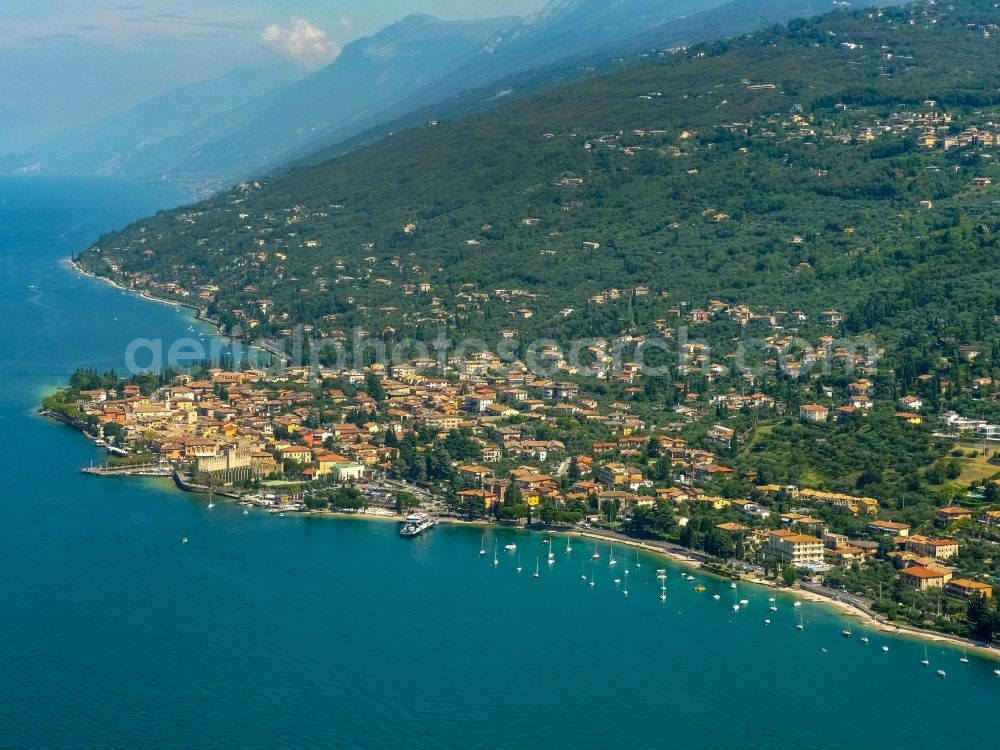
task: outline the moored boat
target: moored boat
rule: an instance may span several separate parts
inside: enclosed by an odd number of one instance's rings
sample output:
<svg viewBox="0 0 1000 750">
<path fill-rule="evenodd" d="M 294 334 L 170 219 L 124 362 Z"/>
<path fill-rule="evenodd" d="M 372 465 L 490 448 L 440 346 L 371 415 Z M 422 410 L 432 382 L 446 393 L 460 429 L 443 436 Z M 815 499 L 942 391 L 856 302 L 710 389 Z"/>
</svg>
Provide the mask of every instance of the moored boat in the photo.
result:
<svg viewBox="0 0 1000 750">
<path fill-rule="evenodd" d="M 399 532 L 401 536 L 416 536 L 432 528 L 436 525 L 437 521 L 433 517 L 426 513 L 415 513 L 408 516 Z"/>
</svg>

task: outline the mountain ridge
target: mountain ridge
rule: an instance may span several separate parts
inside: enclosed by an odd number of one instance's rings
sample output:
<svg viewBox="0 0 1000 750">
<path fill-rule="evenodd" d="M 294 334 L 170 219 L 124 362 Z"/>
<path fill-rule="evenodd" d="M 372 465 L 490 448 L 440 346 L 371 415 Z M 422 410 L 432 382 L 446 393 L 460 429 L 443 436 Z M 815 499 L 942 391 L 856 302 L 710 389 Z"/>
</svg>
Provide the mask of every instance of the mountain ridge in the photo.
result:
<svg viewBox="0 0 1000 750">
<path fill-rule="evenodd" d="M 393 336 L 433 337 L 439 326 L 461 335 L 493 337 L 511 327 L 526 339 L 640 335 L 691 323 L 686 313 L 716 299 L 813 336 L 832 330 L 821 316 L 837 310 L 835 331 L 876 336 L 892 356 L 932 361 L 934 351 L 995 336 L 1000 302 L 991 273 L 997 254 L 992 185 L 1000 181 L 993 155 L 1000 142 L 1000 75 L 990 63 L 996 51 L 1000 12 L 986 0 L 960 0 L 954 13 L 931 4 L 832 15 L 726 42 L 710 43 L 513 103 L 468 120 L 407 131 L 318 166 L 298 169 L 264 184 L 247 183 L 202 204 L 161 214 L 102 238 L 78 260 L 89 270 L 169 298 L 199 298 L 227 329 L 277 337 L 293 324 L 307 325 L 326 338 L 356 326 Z M 722 352 L 732 346 L 730 326 L 699 328 Z M 802 310 L 804 324 L 784 317 Z"/>
<path fill-rule="evenodd" d="M 697 42 L 723 34 L 728 25 L 738 34 L 754 23 L 786 20 L 790 12 L 781 6 L 829 7 L 827 0 L 765 0 L 751 5 L 767 8 L 752 17 L 739 2 L 712 1 L 710 10 L 695 0 L 631 0 L 613 4 L 602 2 L 553 2 L 528 19 L 444 22 L 424 14 L 404 18 L 373 35 L 346 45 L 340 58 L 314 74 L 260 91 L 262 95 L 230 111 L 207 106 L 205 116 L 193 112 L 190 127 L 164 133 L 163 124 L 184 107 L 168 104 L 145 117 L 145 132 L 115 143 L 113 135 L 136 129 L 128 120 L 142 115 L 149 102 L 122 117 L 61 136 L 22 156 L 2 160 L 8 170 L 34 164 L 53 171 L 116 173 L 205 184 L 210 190 L 256 172 L 270 171 L 309 156 L 310 149 L 326 149 L 361 138 L 361 143 L 388 131 L 419 122 L 415 114 L 436 107 L 439 117 L 454 118 L 471 110 L 462 101 L 481 88 L 497 84 L 510 98 L 612 65 L 613 58 L 657 43 L 656 34 L 675 43 Z M 405 64 L 386 58 L 382 69 L 364 51 L 385 53 L 397 44 L 409 47 Z M 631 41 L 637 33 L 650 35 L 642 44 Z M 169 101 L 170 93 L 156 99 Z"/>
</svg>

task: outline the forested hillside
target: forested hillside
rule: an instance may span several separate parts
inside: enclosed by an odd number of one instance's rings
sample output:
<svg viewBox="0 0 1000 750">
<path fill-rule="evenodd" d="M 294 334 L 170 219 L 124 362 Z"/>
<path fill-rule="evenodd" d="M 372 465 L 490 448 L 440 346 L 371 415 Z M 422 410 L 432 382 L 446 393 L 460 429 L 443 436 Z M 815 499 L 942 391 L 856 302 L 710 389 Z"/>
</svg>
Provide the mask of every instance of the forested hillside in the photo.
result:
<svg viewBox="0 0 1000 750">
<path fill-rule="evenodd" d="M 300 322 L 327 336 L 360 325 L 371 331 L 430 334 L 442 323 L 462 333 L 494 338 L 500 328 L 560 338 L 648 331 L 717 299 L 763 313 L 801 311 L 796 327 L 821 326 L 821 311 L 842 311 L 844 333 L 872 332 L 891 356 L 905 343 L 907 363 L 926 372 L 936 353 L 997 337 L 997 214 L 1000 143 L 1000 9 L 986 0 L 964 0 L 948 5 L 928 3 L 883 10 L 841 12 L 742 38 L 654 56 L 630 69 L 516 102 L 476 118 L 404 131 L 354 153 L 262 183 L 247 183 L 204 203 L 160 214 L 101 239 L 80 258 L 85 268 L 158 295 L 198 300 L 229 326 L 272 336 Z M 714 335 L 722 341 L 733 335 L 728 326 Z"/>
</svg>

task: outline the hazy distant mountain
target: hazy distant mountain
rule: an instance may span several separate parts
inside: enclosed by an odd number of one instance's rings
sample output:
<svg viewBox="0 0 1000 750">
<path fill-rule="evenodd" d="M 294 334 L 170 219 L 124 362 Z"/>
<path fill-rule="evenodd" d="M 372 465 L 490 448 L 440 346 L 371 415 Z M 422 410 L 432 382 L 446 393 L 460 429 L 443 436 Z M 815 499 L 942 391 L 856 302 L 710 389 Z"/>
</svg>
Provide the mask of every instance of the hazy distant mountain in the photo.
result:
<svg viewBox="0 0 1000 750">
<path fill-rule="evenodd" d="M 306 77 L 290 66 L 239 70 L 219 79 L 179 88 L 140 104 L 125 114 L 65 132 L 22 155 L 0 157 L 0 168 L 10 171 L 31 170 L 54 172 L 158 177 L 169 173 L 170 178 L 209 183 L 232 179 L 256 169 L 313 138 L 318 132 L 373 112 L 424 87 L 478 53 L 487 39 L 520 21 L 515 17 L 478 21 L 444 22 L 427 15 L 411 15 L 371 36 L 346 45 L 338 60 Z"/>
<path fill-rule="evenodd" d="M 371 36 L 348 44 L 333 63 L 288 87 L 261 112 L 236 131 L 199 149 L 176 167 L 179 173 L 238 175 L 259 168 L 311 140 L 324 130 L 364 118 L 424 88 L 460 67 L 480 50 L 487 39 L 515 25 L 519 18 L 505 18 L 471 21 L 443 21 L 427 15 L 411 15 Z"/>
<path fill-rule="evenodd" d="M 452 120 L 501 105 L 515 98 L 565 84 L 580 77 L 608 71 L 636 60 L 635 55 L 693 44 L 717 38 L 743 35 L 772 24 L 783 23 L 797 17 L 811 17 L 846 5 L 832 0 L 734 0 L 703 10 L 712 3 L 657 0 L 620 0 L 616 3 L 591 0 L 554 0 L 539 12 L 527 17 L 506 34 L 490 38 L 481 56 L 458 72 L 366 119 L 331 128 L 288 156 L 288 164 L 316 164 L 373 140 L 431 120 Z M 896 0 L 867 0 L 866 5 L 892 5 Z M 506 65 L 498 64 L 497 57 L 510 60 Z M 696 5 L 699 11 L 680 14 Z"/>
<path fill-rule="evenodd" d="M 229 169 L 232 176 L 277 165 L 356 134 L 432 103 L 521 72 L 602 49 L 689 12 L 723 4 L 726 0 L 552 0 L 543 9 L 522 19 L 500 19 L 478 22 L 443 22 L 428 16 L 410 16 L 371 37 L 347 46 L 337 61 L 291 88 L 281 102 L 237 134 L 208 146 L 178 167 L 178 173 L 215 173 Z"/>
<path fill-rule="evenodd" d="M 220 78 L 178 88 L 140 104 L 123 114 L 65 132 L 19 156 L 3 158 L 3 166 L 9 170 L 28 168 L 42 171 L 90 174 L 123 174 L 147 177 L 169 172 L 194 149 L 240 126 L 269 105 L 268 95 L 298 79 L 303 74 L 291 66 L 282 65 L 263 68 L 239 69 Z"/>
<path fill-rule="evenodd" d="M 16 159 L 0 160 L 0 168 L 15 169 L 29 165 L 45 171 L 116 174 L 140 177 L 158 177 L 218 184 L 310 157 L 342 151 L 344 143 L 362 136 L 366 141 L 420 121 L 419 116 L 453 118 L 578 76 L 637 51 L 745 33 L 764 25 L 829 10 L 839 4 L 830 0 L 629 0 L 552 0 L 538 12 L 525 17 L 446 22 L 426 15 L 411 15 L 373 35 L 348 44 L 334 63 L 299 79 L 289 67 L 239 71 L 217 80 L 178 89 L 138 106 L 125 115 L 67 133 Z M 888 4 L 887 0 L 875 0 L 869 4 Z"/>
<path fill-rule="evenodd" d="M 726 4 L 727 0 L 552 0 L 539 11 L 526 17 L 506 35 L 498 35 L 490 40 L 486 52 L 496 56 L 511 55 L 530 48 L 535 62 L 567 56 L 594 49 L 596 45 L 621 40 L 688 14 L 702 12 L 710 8 Z"/>
</svg>

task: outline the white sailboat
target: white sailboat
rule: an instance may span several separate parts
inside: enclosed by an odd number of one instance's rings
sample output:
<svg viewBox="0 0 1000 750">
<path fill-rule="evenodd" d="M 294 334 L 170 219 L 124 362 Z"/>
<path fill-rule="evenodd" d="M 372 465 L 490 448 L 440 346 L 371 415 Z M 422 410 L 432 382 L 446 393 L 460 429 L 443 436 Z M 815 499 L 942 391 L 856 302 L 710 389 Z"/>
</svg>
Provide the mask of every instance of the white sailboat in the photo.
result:
<svg viewBox="0 0 1000 750">
<path fill-rule="evenodd" d="M 641 562 L 639 558 L 639 553 L 637 549 L 636 551 L 636 560 L 635 565 L 636 569 L 642 568 L 641 567 Z"/>
<path fill-rule="evenodd" d="M 609 566 L 613 566 L 617 564 L 617 560 L 614 558 L 613 545 L 614 544 L 610 545 L 609 562 Z"/>
<path fill-rule="evenodd" d="M 921 664 L 925 666 L 929 666 L 930 663 L 927 650 L 927 647 L 925 646 L 924 652 L 924 657 L 921 661 Z"/>
<path fill-rule="evenodd" d="M 585 571 L 585 566 L 581 566 L 581 580 L 586 582 L 587 578 Z"/>
<path fill-rule="evenodd" d="M 852 636 L 852 632 L 849 621 L 845 623 L 845 627 L 842 631 L 842 635 L 849 638 Z"/>
<path fill-rule="evenodd" d="M 736 583 L 732 584 L 733 594 L 733 600 L 732 609 L 734 612 L 738 612 L 740 608 L 738 597 L 738 590 L 735 584 Z"/>
<path fill-rule="evenodd" d="M 553 565 L 555 561 L 555 556 L 550 543 L 549 550 L 547 560 L 547 565 Z"/>
<path fill-rule="evenodd" d="M 485 531 L 482 536 L 481 542 L 481 546 L 479 551 L 479 555 L 483 557 L 486 553 L 485 544 Z"/>
<path fill-rule="evenodd" d="M 592 588 L 595 586 L 593 570 L 593 567 L 592 569 L 589 583 L 589 587 Z"/>
<path fill-rule="evenodd" d="M 522 572 L 522 569 L 520 552 L 518 552 L 518 561 L 516 569 L 517 572 L 520 573 Z"/>
<path fill-rule="evenodd" d="M 536 570 L 533 574 L 533 578 L 536 579 L 540 578 L 539 564 L 539 560 L 537 555 L 536 558 Z"/>
<path fill-rule="evenodd" d="M 860 639 L 861 642 L 865 644 L 869 644 L 869 637 L 868 637 L 866 632 L 864 630 L 863 633 Z"/>
<path fill-rule="evenodd" d="M 597 543 L 595 542 L 594 552 L 593 553 L 591 557 L 591 559 L 595 561 L 599 559 L 600 555 L 598 549 Z"/>
<path fill-rule="evenodd" d="M 569 537 L 567 537 L 566 542 L 566 547 L 565 552 L 569 554 L 572 550 L 572 546 L 571 546 Z"/>
<path fill-rule="evenodd" d="M 666 592 L 665 579 L 661 579 L 660 600 L 665 602 L 667 597 Z"/>
<path fill-rule="evenodd" d="M 626 570 L 624 576 L 625 574 L 623 589 L 623 594 L 626 598 L 628 595 L 628 587 L 627 589 L 628 581 L 628 571 Z"/>
<path fill-rule="evenodd" d="M 498 550 L 498 544 L 495 539 L 495 544 L 493 560 L 492 565 L 497 568 L 499 561 L 497 552 Z"/>
<path fill-rule="evenodd" d="M 517 549 L 517 545 L 512 542 L 505 545 L 505 550 L 510 551 L 514 551 Z"/>
<path fill-rule="evenodd" d="M 963 645 L 963 657 L 961 657 L 959 661 L 964 664 L 968 664 L 969 660 L 967 656 L 967 647 Z"/>
<path fill-rule="evenodd" d="M 800 611 L 800 622 L 796 625 L 796 629 L 800 630 L 804 630 L 804 623 L 802 615 Z"/>
</svg>

